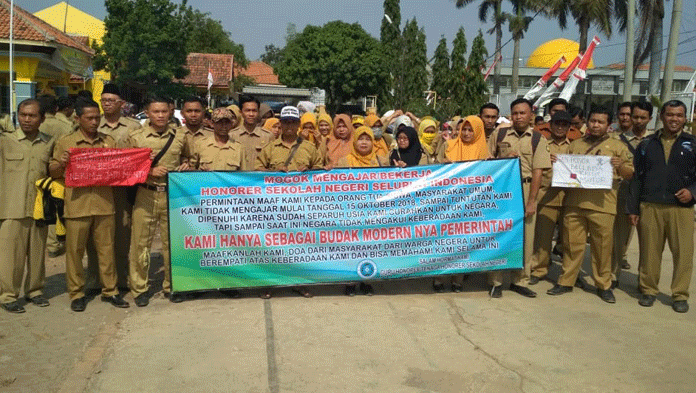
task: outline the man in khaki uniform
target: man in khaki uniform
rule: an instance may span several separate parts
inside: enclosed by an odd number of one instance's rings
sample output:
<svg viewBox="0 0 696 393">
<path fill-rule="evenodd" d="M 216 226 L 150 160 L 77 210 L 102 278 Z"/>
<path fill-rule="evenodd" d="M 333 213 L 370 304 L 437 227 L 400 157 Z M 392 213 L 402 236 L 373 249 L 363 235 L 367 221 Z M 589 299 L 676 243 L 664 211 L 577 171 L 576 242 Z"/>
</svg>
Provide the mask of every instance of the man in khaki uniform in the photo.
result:
<svg viewBox="0 0 696 393">
<path fill-rule="evenodd" d="M 108 302 L 117 307 L 124 308 L 129 306 L 118 293 L 116 285 L 117 280 L 114 259 L 114 202 L 112 188 L 108 186 L 97 186 L 93 187 L 65 187 L 64 214 L 66 233 L 66 275 L 68 291 L 71 301 L 71 309 L 76 312 L 85 311 L 86 303 L 84 290 L 85 280 L 82 261 L 89 238 L 92 238 L 98 257 L 99 273 L 102 284 L 102 301 Z M 114 148 L 116 144 L 112 137 L 98 132 L 98 126 L 101 118 L 98 104 L 94 101 L 80 100 L 76 105 L 76 112 L 78 119 L 78 130 L 59 139 L 56 144 L 49 168 L 52 177 L 56 179 L 64 178 L 65 170 L 69 160 L 71 148 Z"/>
<path fill-rule="evenodd" d="M 661 109 L 660 114 L 664 127 L 645 139 L 638 147 L 635 159 L 636 175 L 630 186 L 628 209 L 632 224 L 638 226 L 640 252 L 639 275 L 639 287 L 642 293 L 639 302 L 641 306 L 648 307 L 652 306 L 658 293 L 662 258 L 665 240 L 669 242 L 674 266 L 671 285 L 674 312 L 684 313 L 688 311 L 689 288 L 693 267 L 694 206 L 696 191 L 696 137 L 683 131 L 686 120 L 686 106 L 682 101 L 672 100 L 665 103 Z"/>
<path fill-rule="evenodd" d="M 39 224 L 33 219 L 33 215 L 36 192 L 35 182 L 47 176 L 48 164 L 55 142 L 47 135 L 39 132 L 40 125 L 44 118 L 39 101 L 31 99 L 22 101 L 18 107 L 18 119 L 20 128 L 13 133 L 5 133 L 0 136 L 0 174 L 2 181 L 0 192 L 0 241 L 2 245 L 0 252 L 0 304 L 6 311 L 14 313 L 22 313 L 26 311 L 18 300 L 26 263 L 27 269 L 24 290 L 26 298 L 34 304 L 41 307 L 49 306 L 49 301 L 42 295 L 45 281 L 45 247 L 47 227 Z"/>
<path fill-rule="evenodd" d="M 142 307 L 149 305 L 149 288 L 148 275 L 150 264 L 150 249 L 158 227 L 159 225 L 164 263 L 164 278 L 162 286 L 165 296 L 177 303 L 184 300 L 180 294 L 171 295 L 168 214 L 167 185 L 167 172 L 188 169 L 188 157 L 183 156 L 185 140 L 185 131 L 174 128 L 169 125 L 170 111 L 167 99 L 154 97 L 147 103 L 146 112 L 150 121 L 149 126 L 131 132 L 123 146 L 129 148 L 151 148 L 153 161 L 160 156 L 158 161 L 154 162 L 146 182 L 138 187 L 133 212 L 129 265 L 129 285 L 137 306 Z M 159 153 L 167 147 L 163 154 Z"/>
<path fill-rule="evenodd" d="M 184 99 L 181 113 L 186 123 L 180 127 L 185 133 L 184 157 L 189 157 L 193 154 L 195 143 L 200 140 L 213 135 L 213 131 L 203 126 L 206 104 L 198 97 L 192 97 L 194 96 Z"/>
<path fill-rule="evenodd" d="M 74 129 L 71 125 L 56 118 L 56 113 L 58 106 L 56 97 L 49 95 L 41 95 L 38 99 L 42 104 L 43 109 L 45 113 L 45 119 L 41 126 L 39 131 L 52 137 L 57 140 L 60 136 L 71 133 Z"/>
<path fill-rule="evenodd" d="M 493 132 L 487 142 L 491 156 L 496 158 L 519 157 L 521 166 L 522 183 L 525 202 L 524 243 L 524 268 L 513 273 L 510 289 L 526 297 L 535 297 L 536 293 L 527 287 L 530 277 L 533 252 L 535 223 L 539 189 L 541 184 L 543 170 L 551 168 L 550 155 L 547 140 L 540 134 L 534 131 L 530 125 L 533 118 L 532 103 L 528 100 L 521 98 L 513 101 L 511 107 L 512 127 L 499 128 Z M 502 296 L 502 285 L 503 273 L 499 271 L 489 273 L 489 283 L 491 287 L 490 297 L 497 298 Z"/>
<path fill-rule="evenodd" d="M 195 145 L 193 154 L 189 160 L 191 168 L 200 170 L 215 171 L 236 171 L 240 170 L 245 171 L 251 169 L 246 167 L 245 153 L 243 147 L 240 143 L 232 141 L 229 136 L 229 132 L 232 127 L 233 117 L 232 112 L 225 108 L 217 108 L 213 111 L 212 120 L 215 134 L 198 140 Z"/>
<path fill-rule="evenodd" d="M 263 147 L 267 145 L 270 141 L 274 139 L 272 134 L 258 126 L 257 120 L 258 116 L 259 102 L 257 99 L 247 95 L 241 95 L 239 101 L 242 114 L 242 122 L 237 128 L 231 131 L 231 136 L 233 140 L 240 143 L 244 146 L 245 154 L 245 158 L 247 162 L 247 167 L 252 168 L 256 165 L 256 160 Z"/>
<path fill-rule="evenodd" d="M 55 115 L 55 118 L 63 123 L 73 131 L 75 127 L 75 124 L 72 119 L 73 119 L 74 109 L 74 100 L 70 97 L 59 97 L 57 100 L 57 111 Z"/>
<path fill-rule="evenodd" d="M 631 268 L 627 260 L 627 250 L 631 240 L 634 227 L 630 223 L 626 210 L 626 206 L 628 198 L 629 185 L 629 181 L 622 180 L 619 187 L 617 198 L 617 210 L 613 233 L 614 239 L 612 258 L 612 287 L 617 287 L 621 269 L 627 270 Z M 648 102 L 635 102 L 629 108 L 631 111 L 631 121 L 632 127 L 627 130 L 613 133 L 612 136 L 624 143 L 633 156 L 639 143 L 652 132 L 647 130 L 647 126 L 651 119 L 653 111 L 652 105 Z M 624 116 L 624 120 L 619 122 L 622 127 L 626 124 L 624 112 L 626 107 L 622 107 L 619 114 Z"/>
<path fill-rule="evenodd" d="M 256 159 L 256 164 L 255 169 L 258 171 L 303 171 L 321 167 L 321 156 L 317 148 L 313 144 L 298 137 L 297 132 L 299 128 L 300 117 L 297 108 L 291 106 L 287 106 L 282 109 L 280 118 L 281 126 L 281 134 L 279 138 L 265 146 Z"/>
<path fill-rule="evenodd" d="M 590 246 L 592 253 L 592 273 L 597 291 L 601 299 L 609 303 L 616 303 L 611 287 L 611 261 L 613 241 L 612 233 L 616 211 L 618 185 L 621 178 L 630 179 L 633 174 L 632 155 L 623 143 L 607 134 L 612 120 L 612 111 L 599 107 L 592 109 L 588 118 L 587 134 L 570 145 L 568 154 L 604 156 L 609 158 L 614 171 L 613 188 L 608 190 L 600 189 L 585 189 L 575 188 L 567 189 L 564 204 L 564 215 L 563 242 L 564 251 L 563 262 L 563 271 L 556 285 L 546 292 L 550 295 L 560 295 L 571 291 L 576 281 L 584 258 L 587 236 L 590 235 Z"/>
<path fill-rule="evenodd" d="M 118 280 L 117 284 L 118 288 L 128 288 L 127 278 L 128 274 L 128 260 L 130 241 L 132 206 L 127 197 L 127 187 L 113 187 L 115 207 L 115 261 Z M 109 84 L 104 85 L 101 96 L 101 105 L 103 114 L 98 128 L 98 132 L 111 136 L 119 146 L 127 137 L 131 131 L 141 128 L 141 124 L 137 120 L 122 116 L 122 108 L 125 103 L 121 96 L 120 89 L 114 84 Z M 90 282 L 98 277 L 98 267 L 96 253 L 93 242 L 89 241 L 87 250 L 88 260 L 88 276 L 87 285 L 89 289 Z"/>
<path fill-rule="evenodd" d="M 541 184 L 534 240 L 534 253 L 529 284 L 534 285 L 547 276 L 549 266 L 555 227 L 559 223 L 562 228 L 564 188 L 551 187 L 553 174 L 553 169 L 544 171 Z M 567 135 L 570 128 L 570 115 L 564 111 L 556 111 L 549 122 L 551 137 L 548 142 L 551 162 L 555 162 L 557 154 L 567 154 L 570 144 Z"/>
</svg>

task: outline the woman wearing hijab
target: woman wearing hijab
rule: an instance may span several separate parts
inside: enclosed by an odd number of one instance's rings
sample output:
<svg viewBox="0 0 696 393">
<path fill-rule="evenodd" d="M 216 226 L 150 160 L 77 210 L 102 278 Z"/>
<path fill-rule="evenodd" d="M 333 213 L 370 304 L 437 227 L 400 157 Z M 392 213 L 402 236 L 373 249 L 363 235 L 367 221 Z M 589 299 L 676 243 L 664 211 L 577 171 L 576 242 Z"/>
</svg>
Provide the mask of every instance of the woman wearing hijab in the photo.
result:
<svg viewBox="0 0 696 393">
<path fill-rule="evenodd" d="M 259 122 L 260 124 L 264 124 L 266 120 L 267 120 L 274 117 L 274 112 L 269 105 L 265 103 L 261 103 L 259 107 L 258 118 L 259 116 Z"/>
<path fill-rule="evenodd" d="M 396 140 L 397 148 L 393 149 L 389 160 L 391 166 L 405 167 L 409 167 L 421 165 L 427 165 L 431 163 L 431 158 L 423 149 L 415 129 L 409 126 L 399 127 L 396 133 Z"/>
<path fill-rule="evenodd" d="M 371 114 L 365 117 L 365 125 L 371 128 L 374 138 L 374 146 L 375 154 L 381 157 L 386 161 L 389 155 L 390 147 L 393 142 L 393 138 L 388 134 L 384 133 L 385 128 L 380 118 L 376 114 Z"/>
<path fill-rule="evenodd" d="M 306 112 L 301 117 L 300 124 L 300 128 L 298 134 L 302 139 L 310 142 L 314 144 L 318 149 L 321 145 L 322 137 L 318 130 L 317 119 L 315 115 L 310 112 Z"/>
<path fill-rule="evenodd" d="M 438 156 L 440 162 L 455 162 L 488 159 L 490 157 L 485 138 L 484 125 L 482 120 L 477 116 L 469 116 L 460 120 L 456 128 L 458 130 L 457 137 L 452 138 L 445 144 L 443 144 Z"/>
<path fill-rule="evenodd" d="M 332 132 L 333 130 L 333 120 L 329 114 L 325 113 L 321 113 L 318 117 L 318 126 L 319 132 L 322 136 L 324 138 L 328 137 Z"/>
<path fill-rule="evenodd" d="M 280 122 L 278 118 L 273 117 L 266 120 L 262 128 L 267 131 L 273 134 L 275 140 L 276 139 L 277 139 L 280 134 Z"/>
<path fill-rule="evenodd" d="M 353 129 L 351 119 L 348 115 L 340 114 L 334 118 L 334 125 L 333 132 L 325 139 L 324 148 L 321 149 L 324 153 L 326 169 L 330 169 L 335 167 L 340 159 L 348 155 L 352 150 L 352 139 Z"/>
<path fill-rule="evenodd" d="M 372 130 L 366 126 L 361 126 L 354 132 L 352 149 L 351 153 L 339 160 L 336 166 L 338 168 L 353 168 L 376 167 L 388 166 L 386 157 L 381 157 L 376 154 L 375 143 L 375 139 Z"/>
<path fill-rule="evenodd" d="M 433 147 L 433 142 L 437 134 L 437 124 L 434 119 L 428 117 L 424 117 L 421 121 L 418 127 L 418 131 L 419 139 L 423 148 L 429 155 L 434 156 L 436 152 Z"/>
<path fill-rule="evenodd" d="M 237 128 L 240 124 L 242 119 L 241 111 L 238 106 L 233 104 L 227 107 L 232 113 L 234 117 L 233 122 L 233 129 Z"/>
<path fill-rule="evenodd" d="M 490 156 L 485 139 L 485 134 L 483 121 L 477 116 L 469 116 L 458 121 L 458 136 L 447 141 L 447 143 L 442 145 L 439 155 L 440 162 L 456 162 L 488 159 Z M 451 275 L 451 290 L 454 292 L 461 292 L 463 288 L 463 283 L 465 275 Z M 442 292 L 446 289 L 442 278 L 435 278 L 433 282 L 433 288 L 435 292 Z"/>
</svg>

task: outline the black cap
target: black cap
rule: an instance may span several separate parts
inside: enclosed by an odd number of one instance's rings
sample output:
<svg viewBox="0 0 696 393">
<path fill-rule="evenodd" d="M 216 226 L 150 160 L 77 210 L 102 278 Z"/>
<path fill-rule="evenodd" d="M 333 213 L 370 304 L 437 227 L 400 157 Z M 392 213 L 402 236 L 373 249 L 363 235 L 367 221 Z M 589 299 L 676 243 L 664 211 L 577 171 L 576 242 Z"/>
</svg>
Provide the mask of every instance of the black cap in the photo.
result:
<svg viewBox="0 0 696 393">
<path fill-rule="evenodd" d="M 120 91 L 120 90 L 117 85 L 110 83 L 105 85 L 104 85 L 103 89 L 102 94 L 112 94 L 116 95 L 121 96 Z"/>
<path fill-rule="evenodd" d="M 555 112 L 551 118 L 551 123 L 560 121 L 564 121 L 570 123 L 572 119 L 569 113 L 565 111 L 557 111 L 559 112 Z"/>
</svg>

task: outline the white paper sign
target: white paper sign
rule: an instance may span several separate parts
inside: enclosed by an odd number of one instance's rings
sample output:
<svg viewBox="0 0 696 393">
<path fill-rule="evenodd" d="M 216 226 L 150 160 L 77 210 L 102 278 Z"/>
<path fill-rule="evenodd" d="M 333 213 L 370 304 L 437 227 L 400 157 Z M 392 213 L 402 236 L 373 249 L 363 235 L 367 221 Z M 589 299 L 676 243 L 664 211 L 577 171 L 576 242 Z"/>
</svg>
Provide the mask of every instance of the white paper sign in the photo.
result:
<svg viewBox="0 0 696 393">
<path fill-rule="evenodd" d="M 613 182 L 613 168 L 610 161 L 611 157 L 607 156 L 593 155 L 557 155 L 556 161 L 553 165 L 553 170 L 552 187 L 567 187 L 591 189 L 611 189 Z"/>
</svg>

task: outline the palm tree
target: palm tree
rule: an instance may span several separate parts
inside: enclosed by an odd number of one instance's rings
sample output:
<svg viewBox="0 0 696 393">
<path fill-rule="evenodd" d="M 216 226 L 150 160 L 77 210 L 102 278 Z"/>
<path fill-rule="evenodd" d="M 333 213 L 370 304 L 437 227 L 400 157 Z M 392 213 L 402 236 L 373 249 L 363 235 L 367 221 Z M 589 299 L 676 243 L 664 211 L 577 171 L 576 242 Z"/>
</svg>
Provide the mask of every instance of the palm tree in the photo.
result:
<svg viewBox="0 0 696 393">
<path fill-rule="evenodd" d="M 595 26 L 604 34 L 610 38 L 612 31 L 612 27 L 611 20 L 612 16 L 621 14 L 621 9 L 625 10 L 625 4 L 621 4 L 624 0 L 537 0 L 532 4 L 534 8 L 541 9 L 548 16 L 557 18 L 561 29 L 566 29 L 568 18 L 572 18 L 580 29 L 579 52 L 583 52 L 587 49 L 588 41 L 588 32 L 591 25 Z"/>
<path fill-rule="evenodd" d="M 649 94 L 656 95 L 659 88 L 660 74 L 663 46 L 663 21 L 665 14 L 664 0 L 638 0 L 638 6 L 640 14 L 639 34 L 637 39 L 634 60 L 634 68 L 633 72 L 635 73 L 640 65 L 650 56 L 649 83 Z"/>
<path fill-rule="evenodd" d="M 514 14 L 503 13 L 503 16 L 507 22 L 514 41 L 512 78 L 511 91 L 513 95 L 517 94 L 519 79 L 519 68 L 520 42 L 528 28 L 533 18 L 525 15 L 525 6 L 526 0 L 512 0 Z"/>
<path fill-rule="evenodd" d="M 495 53 L 492 59 L 497 59 L 501 56 L 502 38 L 502 26 L 506 21 L 502 11 L 502 0 L 481 0 L 479 7 L 479 20 L 482 22 L 488 22 L 488 14 L 491 9 L 493 10 L 492 20 L 494 25 L 491 29 L 486 32 L 489 34 L 496 33 L 496 42 Z M 500 76 L 500 62 L 498 62 L 494 69 L 494 76 L 493 83 L 494 89 L 493 94 L 499 94 Z M 456 8 L 462 8 L 472 3 L 477 0 L 456 0 Z"/>
</svg>

